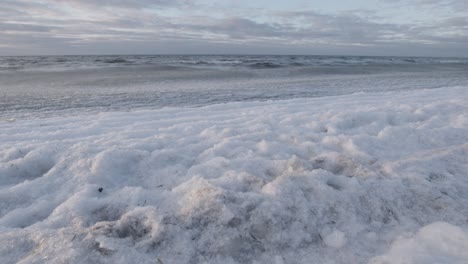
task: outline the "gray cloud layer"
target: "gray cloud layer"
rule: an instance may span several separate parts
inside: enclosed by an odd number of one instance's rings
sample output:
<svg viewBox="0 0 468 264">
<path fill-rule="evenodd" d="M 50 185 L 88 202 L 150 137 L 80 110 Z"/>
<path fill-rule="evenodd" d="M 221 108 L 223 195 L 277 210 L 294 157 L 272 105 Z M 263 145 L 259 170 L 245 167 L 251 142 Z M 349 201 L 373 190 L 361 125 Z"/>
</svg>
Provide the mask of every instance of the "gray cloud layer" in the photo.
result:
<svg viewBox="0 0 468 264">
<path fill-rule="evenodd" d="M 37 54 L 132 53 L 287 53 L 325 54 L 407 55 L 468 56 L 468 23 L 467 2 L 463 0 L 412 0 L 411 5 L 425 6 L 428 10 L 436 8 L 451 8 L 455 10 L 450 17 L 443 17 L 431 23 L 396 23 L 384 22 L 367 10 L 357 10 L 342 13 L 326 14 L 310 10 L 302 11 L 276 11 L 265 9 L 266 16 L 259 18 L 223 10 L 217 10 L 211 5 L 185 0 L 146 0 L 140 1 L 118 0 L 95 1 L 89 0 L 71 0 L 67 1 L 51 0 L 36 1 L 18 0 L 5 0 L 0 10 L 0 55 Z"/>
</svg>

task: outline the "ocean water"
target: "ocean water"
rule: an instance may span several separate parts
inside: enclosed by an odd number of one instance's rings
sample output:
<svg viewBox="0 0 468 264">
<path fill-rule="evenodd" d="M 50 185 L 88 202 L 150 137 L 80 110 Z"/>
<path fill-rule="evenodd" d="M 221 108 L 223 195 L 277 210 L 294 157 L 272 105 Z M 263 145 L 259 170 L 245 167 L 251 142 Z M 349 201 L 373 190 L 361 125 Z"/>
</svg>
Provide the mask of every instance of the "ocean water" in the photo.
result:
<svg viewBox="0 0 468 264">
<path fill-rule="evenodd" d="M 465 85 L 468 81 L 468 58 L 373 57 L 339 56 L 265 56 L 203 55 L 191 56 L 187 55 L 157 56 L 40 56 L 0 57 L 0 118 L 26 118 L 31 117 L 117 110 L 121 111 L 144 108 L 189 107 L 237 101 L 258 101 L 330 96 L 363 92 L 375 92 L 439 88 Z"/>
</svg>

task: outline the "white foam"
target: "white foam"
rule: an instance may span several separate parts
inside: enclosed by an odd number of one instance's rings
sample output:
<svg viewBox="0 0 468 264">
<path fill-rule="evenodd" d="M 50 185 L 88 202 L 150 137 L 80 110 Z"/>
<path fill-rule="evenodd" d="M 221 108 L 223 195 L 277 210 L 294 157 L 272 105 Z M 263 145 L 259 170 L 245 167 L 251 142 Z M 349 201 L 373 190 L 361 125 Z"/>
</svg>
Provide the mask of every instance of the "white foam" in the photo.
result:
<svg viewBox="0 0 468 264">
<path fill-rule="evenodd" d="M 337 248 L 337 249 L 343 247 L 346 243 L 346 238 L 344 233 L 338 230 L 334 230 L 331 234 L 327 235 L 324 239 L 324 243 L 328 246 L 330 247 Z"/>
<path fill-rule="evenodd" d="M 374 258 L 370 263 L 402 263 L 414 263 L 429 264 L 446 263 L 459 264 L 466 263 L 468 258 L 468 231 L 444 222 L 435 222 L 420 229 L 417 233 L 406 238 L 399 238 L 393 243 L 389 252 L 382 256 Z"/>
<path fill-rule="evenodd" d="M 401 263 L 403 259 L 417 263 L 432 263 L 429 258 L 462 264 L 468 261 L 465 251 L 468 208 L 468 122 L 467 87 L 373 94 L 361 94 L 311 99 L 299 99 L 269 102 L 231 103 L 197 108 L 178 108 L 47 118 L 0 123 L 0 263 L 179 263 L 367 263 Z"/>
</svg>

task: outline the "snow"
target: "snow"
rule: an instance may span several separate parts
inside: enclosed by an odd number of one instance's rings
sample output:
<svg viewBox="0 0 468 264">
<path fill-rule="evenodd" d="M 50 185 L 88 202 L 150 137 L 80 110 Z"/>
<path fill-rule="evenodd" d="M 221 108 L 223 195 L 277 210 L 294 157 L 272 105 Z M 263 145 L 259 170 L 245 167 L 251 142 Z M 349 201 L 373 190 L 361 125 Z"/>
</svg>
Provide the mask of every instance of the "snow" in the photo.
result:
<svg viewBox="0 0 468 264">
<path fill-rule="evenodd" d="M 0 121 L 0 263 L 336 263 L 468 263 L 468 103 L 467 87 L 446 87 L 438 89 L 351 95 L 265 102 L 240 102 L 193 108 L 171 108 L 30 119 L 17 119 L 13 122 Z"/>
<path fill-rule="evenodd" d="M 331 234 L 327 235 L 324 239 L 324 242 L 327 246 L 335 248 L 339 248 L 343 247 L 346 243 L 346 241 L 345 234 L 342 232 L 338 230 L 334 230 Z"/>
<path fill-rule="evenodd" d="M 394 242 L 389 253 L 383 256 L 376 257 L 370 263 L 414 263 L 429 264 L 446 263 L 459 264 L 466 263 L 468 258 L 468 231 L 444 222 L 436 222 L 420 229 L 414 236 L 407 238 L 401 238 Z"/>
</svg>

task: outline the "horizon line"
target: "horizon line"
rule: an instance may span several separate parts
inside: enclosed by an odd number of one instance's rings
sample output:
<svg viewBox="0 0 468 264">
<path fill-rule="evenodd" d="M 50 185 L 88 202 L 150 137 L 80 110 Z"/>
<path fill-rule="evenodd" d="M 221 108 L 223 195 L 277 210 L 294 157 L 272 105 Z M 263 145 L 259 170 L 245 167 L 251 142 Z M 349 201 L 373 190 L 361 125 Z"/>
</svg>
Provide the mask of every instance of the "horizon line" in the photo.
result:
<svg viewBox="0 0 468 264">
<path fill-rule="evenodd" d="M 132 54 L 128 53 L 116 54 L 93 54 L 35 54 L 13 55 L 0 55 L 0 57 L 31 57 L 50 56 L 48 57 L 57 56 L 97 56 L 303 56 L 318 57 L 322 56 L 333 57 L 390 57 L 413 58 L 468 58 L 468 56 L 461 56 L 457 57 L 453 56 L 430 56 L 420 55 L 416 56 L 402 55 L 358 55 L 342 54 L 338 55 L 324 54 L 265 54 L 243 53 L 216 53 L 212 54 L 200 53 L 169 53 L 165 54 L 161 53 L 152 53 Z"/>
</svg>

